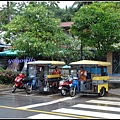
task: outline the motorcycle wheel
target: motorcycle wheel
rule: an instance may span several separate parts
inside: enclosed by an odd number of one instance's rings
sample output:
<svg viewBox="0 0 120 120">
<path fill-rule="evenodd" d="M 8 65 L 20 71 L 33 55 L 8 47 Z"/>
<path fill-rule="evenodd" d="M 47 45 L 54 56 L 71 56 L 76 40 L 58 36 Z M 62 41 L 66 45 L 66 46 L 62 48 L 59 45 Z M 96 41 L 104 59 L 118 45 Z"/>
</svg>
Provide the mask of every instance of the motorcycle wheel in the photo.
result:
<svg viewBox="0 0 120 120">
<path fill-rule="evenodd" d="M 76 95 L 76 91 L 75 87 L 71 86 L 73 87 L 70 87 L 70 92 L 69 93 L 71 97 L 74 97 Z"/>
<path fill-rule="evenodd" d="M 17 87 L 14 85 L 12 89 L 12 93 L 14 93 Z"/>
<path fill-rule="evenodd" d="M 67 92 L 65 89 L 61 89 L 61 91 L 60 91 L 62 96 L 66 96 Z"/>
<path fill-rule="evenodd" d="M 26 87 L 26 92 L 27 94 L 31 94 L 32 92 L 32 85 L 28 84 Z"/>
</svg>

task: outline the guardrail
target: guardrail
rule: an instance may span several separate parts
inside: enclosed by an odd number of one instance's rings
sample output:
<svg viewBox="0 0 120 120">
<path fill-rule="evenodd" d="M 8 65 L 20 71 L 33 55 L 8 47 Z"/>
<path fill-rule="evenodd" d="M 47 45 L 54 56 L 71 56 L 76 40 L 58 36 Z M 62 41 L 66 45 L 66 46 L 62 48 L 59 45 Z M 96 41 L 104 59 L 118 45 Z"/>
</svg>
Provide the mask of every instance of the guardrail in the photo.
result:
<svg viewBox="0 0 120 120">
<path fill-rule="evenodd" d="M 110 80 L 120 80 L 120 74 L 109 74 Z"/>
<path fill-rule="evenodd" d="M 120 74 L 109 74 L 110 80 L 108 81 L 113 82 L 120 82 Z"/>
</svg>

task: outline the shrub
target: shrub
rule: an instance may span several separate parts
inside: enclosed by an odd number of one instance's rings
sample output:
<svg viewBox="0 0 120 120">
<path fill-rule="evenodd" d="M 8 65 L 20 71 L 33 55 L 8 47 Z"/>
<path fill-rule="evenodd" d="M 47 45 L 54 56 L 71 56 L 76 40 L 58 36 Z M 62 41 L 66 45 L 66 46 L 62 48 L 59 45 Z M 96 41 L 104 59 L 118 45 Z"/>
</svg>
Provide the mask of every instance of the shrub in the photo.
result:
<svg viewBox="0 0 120 120">
<path fill-rule="evenodd" d="M 6 70 L 1 66 L 0 66 L 0 70 Z"/>
<path fill-rule="evenodd" d="M 18 72 L 16 72 L 9 70 L 0 70 L 0 83 L 3 84 L 8 84 L 13 83 L 16 76 L 17 76 Z"/>
</svg>

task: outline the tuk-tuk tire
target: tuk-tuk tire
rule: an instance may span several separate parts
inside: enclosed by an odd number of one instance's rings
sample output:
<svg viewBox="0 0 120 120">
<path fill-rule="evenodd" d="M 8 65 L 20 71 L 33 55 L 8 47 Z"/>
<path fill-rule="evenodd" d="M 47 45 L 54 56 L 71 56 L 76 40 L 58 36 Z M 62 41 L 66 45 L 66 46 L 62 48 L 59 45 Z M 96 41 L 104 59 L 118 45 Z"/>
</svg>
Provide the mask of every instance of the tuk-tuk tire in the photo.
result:
<svg viewBox="0 0 120 120">
<path fill-rule="evenodd" d="M 58 87 L 54 85 L 52 88 L 53 93 L 58 93 Z"/>
<path fill-rule="evenodd" d="M 97 94 L 101 97 L 105 96 L 106 92 L 106 90 L 103 86 L 100 91 L 101 92 Z"/>
</svg>

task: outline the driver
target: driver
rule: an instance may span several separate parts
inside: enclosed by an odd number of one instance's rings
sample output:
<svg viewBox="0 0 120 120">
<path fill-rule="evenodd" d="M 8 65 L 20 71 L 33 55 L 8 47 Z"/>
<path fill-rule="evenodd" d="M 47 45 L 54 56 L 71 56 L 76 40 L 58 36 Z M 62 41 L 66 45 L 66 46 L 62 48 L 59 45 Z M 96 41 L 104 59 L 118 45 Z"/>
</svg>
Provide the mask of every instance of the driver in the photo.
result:
<svg viewBox="0 0 120 120">
<path fill-rule="evenodd" d="M 61 71 L 60 70 L 56 65 L 55 68 L 52 73 L 53 75 L 57 74 L 61 75 Z"/>
<path fill-rule="evenodd" d="M 61 75 L 61 71 L 60 70 L 56 65 L 55 68 L 52 73 L 54 75 L 58 74 Z M 52 85 L 53 86 L 57 83 L 55 82 L 53 82 Z"/>
<path fill-rule="evenodd" d="M 87 71 L 85 70 L 84 69 L 82 65 L 80 68 L 79 76 L 78 74 L 79 78 L 79 81 L 81 85 L 85 83 L 87 78 L 86 79 L 87 75 Z"/>
</svg>

